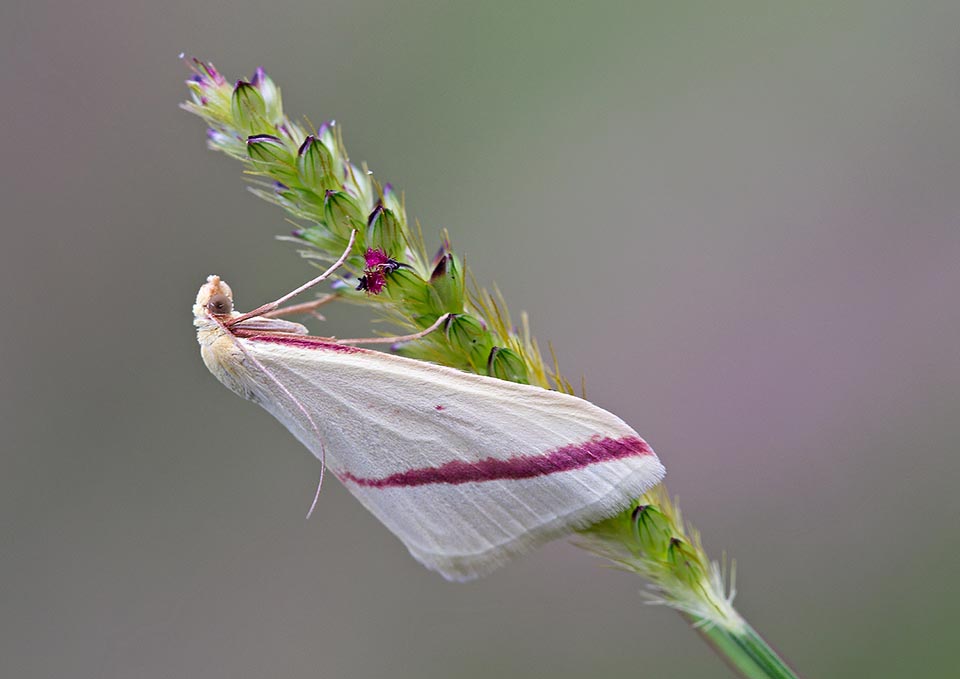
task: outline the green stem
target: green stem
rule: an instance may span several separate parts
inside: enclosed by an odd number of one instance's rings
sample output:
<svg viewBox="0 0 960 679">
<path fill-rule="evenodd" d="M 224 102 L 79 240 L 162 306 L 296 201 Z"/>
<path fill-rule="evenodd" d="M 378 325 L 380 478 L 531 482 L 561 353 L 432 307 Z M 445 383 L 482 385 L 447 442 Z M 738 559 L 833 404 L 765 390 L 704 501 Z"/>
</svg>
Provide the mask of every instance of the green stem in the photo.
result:
<svg viewBox="0 0 960 679">
<path fill-rule="evenodd" d="M 696 627 L 700 633 L 733 670 L 746 679 L 798 679 L 798 676 L 785 662 L 750 625 L 744 622 L 741 630 L 733 631 L 717 625 Z"/>
</svg>

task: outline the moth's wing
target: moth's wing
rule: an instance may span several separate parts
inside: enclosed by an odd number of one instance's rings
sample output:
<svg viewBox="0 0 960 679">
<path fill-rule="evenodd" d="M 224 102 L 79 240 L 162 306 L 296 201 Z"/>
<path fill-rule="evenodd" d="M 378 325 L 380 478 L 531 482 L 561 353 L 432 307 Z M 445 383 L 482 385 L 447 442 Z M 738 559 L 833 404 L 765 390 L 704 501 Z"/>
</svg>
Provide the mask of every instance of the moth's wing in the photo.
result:
<svg viewBox="0 0 960 679">
<path fill-rule="evenodd" d="M 288 333 L 300 335 L 307 335 L 309 331 L 306 327 L 301 324 L 279 318 L 268 318 L 260 316 L 246 319 L 230 327 L 232 332 L 238 335 L 241 331 L 247 334 L 254 334 L 262 332 L 273 332 Z"/>
<path fill-rule="evenodd" d="M 533 386 L 521 385 L 391 355 L 300 338 L 263 337 L 237 340 L 260 367 L 252 366 L 254 399 L 281 421 L 319 458 L 323 445 L 328 467 L 358 499 L 400 538 L 415 558 L 450 579 L 465 580 L 485 574 L 512 556 L 617 512 L 664 477 L 664 469 L 648 445 L 623 420 L 581 399 Z"/>
</svg>

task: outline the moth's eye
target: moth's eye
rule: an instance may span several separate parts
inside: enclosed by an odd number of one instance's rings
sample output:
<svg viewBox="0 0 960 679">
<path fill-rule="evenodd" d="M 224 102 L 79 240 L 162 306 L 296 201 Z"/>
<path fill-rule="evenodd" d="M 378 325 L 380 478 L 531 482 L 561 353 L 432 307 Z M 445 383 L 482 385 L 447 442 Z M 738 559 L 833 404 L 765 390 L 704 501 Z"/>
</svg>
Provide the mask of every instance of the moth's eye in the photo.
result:
<svg viewBox="0 0 960 679">
<path fill-rule="evenodd" d="M 232 313 L 232 301 L 225 295 L 221 293 L 211 297 L 206 306 L 211 313 L 215 315 L 226 315 Z"/>
</svg>

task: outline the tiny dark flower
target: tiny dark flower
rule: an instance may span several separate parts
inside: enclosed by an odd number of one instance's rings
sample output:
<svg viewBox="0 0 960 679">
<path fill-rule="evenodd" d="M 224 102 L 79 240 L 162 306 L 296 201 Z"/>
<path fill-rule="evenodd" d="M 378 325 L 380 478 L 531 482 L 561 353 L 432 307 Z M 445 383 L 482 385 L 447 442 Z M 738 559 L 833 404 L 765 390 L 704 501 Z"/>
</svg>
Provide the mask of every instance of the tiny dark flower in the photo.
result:
<svg viewBox="0 0 960 679">
<path fill-rule="evenodd" d="M 359 279 L 357 289 L 364 291 L 371 295 L 377 295 L 382 291 L 386 284 L 386 275 L 382 270 L 378 269 L 367 272 Z"/>
<path fill-rule="evenodd" d="M 363 290 L 369 294 L 376 295 L 382 291 L 386 284 L 386 278 L 388 274 L 392 273 L 403 266 L 401 263 L 391 258 L 381 249 L 368 248 L 365 254 L 365 266 L 364 275 L 359 279 L 357 290 Z"/>
<path fill-rule="evenodd" d="M 379 249 L 367 249 L 365 256 L 366 268 L 371 268 L 380 267 L 391 262 L 396 263 L 387 256 L 386 253 Z"/>
</svg>

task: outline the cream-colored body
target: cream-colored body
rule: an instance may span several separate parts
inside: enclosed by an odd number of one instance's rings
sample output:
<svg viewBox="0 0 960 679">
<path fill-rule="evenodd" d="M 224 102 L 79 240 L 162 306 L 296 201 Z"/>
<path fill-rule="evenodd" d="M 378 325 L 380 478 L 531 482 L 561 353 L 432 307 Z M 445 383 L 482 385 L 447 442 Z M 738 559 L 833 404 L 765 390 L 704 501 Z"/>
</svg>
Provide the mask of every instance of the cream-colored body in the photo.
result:
<svg viewBox="0 0 960 679">
<path fill-rule="evenodd" d="M 415 558 L 450 579 L 461 580 L 480 576 L 514 555 L 615 513 L 662 478 L 664 468 L 639 436 L 619 418 L 583 400 L 534 386 L 521 385 L 374 351 L 345 347 L 303 336 L 303 326 L 273 319 L 262 321 L 269 328 L 286 327 L 285 334 L 238 337 L 204 309 L 210 293 L 202 288 L 194 314 L 204 362 L 213 374 L 234 392 L 261 405 L 279 420 L 335 474 L 357 498 L 401 539 Z"/>
<path fill-rule="evenodd" d="M 236 337 L 216 325 L 213 327 L 199 327 L 198 332 L 198 338 L 201 348 L 201 355 L 204 363 L 210 372 L 222 383 L 235 393 L 244 398 L 250 399 L 254 393 L 248 390 L 247 385 L 251 384 L 251 377 L 248 370 L 248 366 L 244 365 L 244 355 L 237 345 Z"/>
</svg>

